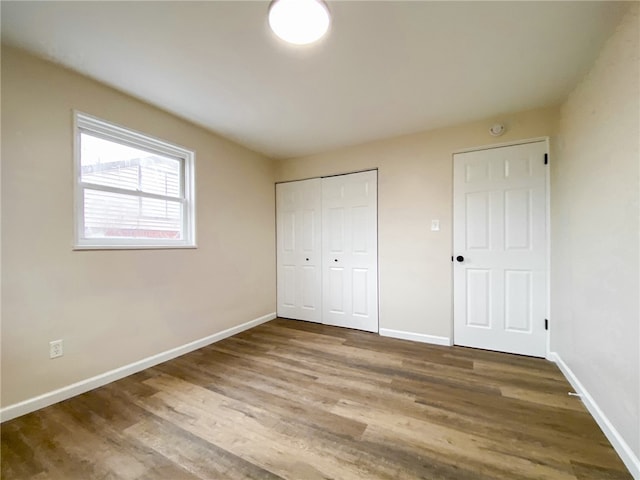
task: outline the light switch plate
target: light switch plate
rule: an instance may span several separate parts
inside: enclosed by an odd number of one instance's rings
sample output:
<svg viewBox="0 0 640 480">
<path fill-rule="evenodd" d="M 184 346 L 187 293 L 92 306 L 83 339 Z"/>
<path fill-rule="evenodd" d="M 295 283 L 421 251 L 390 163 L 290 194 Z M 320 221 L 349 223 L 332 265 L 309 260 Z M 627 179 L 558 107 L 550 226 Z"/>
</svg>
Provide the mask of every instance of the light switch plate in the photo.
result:
<svg viewBox="0 0 640 480">
<path fill-rule="evenodd" d="M 440 224 L 438 219 L 433 219 L 431 222 L 431 231 L 439 231 L 440 229 Z"/>
<path fill-rule="evenodd" d="M 49 342 L 50 354 L 50 358 L 52 359 L 57 358 L 63 356 L 63 340 L 62 339 Z"/>
</svg>

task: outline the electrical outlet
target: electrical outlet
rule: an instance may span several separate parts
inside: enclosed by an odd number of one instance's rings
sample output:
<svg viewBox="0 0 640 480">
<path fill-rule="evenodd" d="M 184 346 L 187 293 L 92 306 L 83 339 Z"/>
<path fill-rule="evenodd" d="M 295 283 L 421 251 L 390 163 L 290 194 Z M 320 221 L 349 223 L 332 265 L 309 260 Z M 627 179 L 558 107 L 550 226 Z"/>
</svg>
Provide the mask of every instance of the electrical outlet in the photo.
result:
<svg viewBox="0 0 640 480">
<path fill-rule="evenodd" d="M 50 358 L 52 359 L 63 356 L 63 340 L 61 339 L 49 342 L 50 352 Z"/>
</svg>

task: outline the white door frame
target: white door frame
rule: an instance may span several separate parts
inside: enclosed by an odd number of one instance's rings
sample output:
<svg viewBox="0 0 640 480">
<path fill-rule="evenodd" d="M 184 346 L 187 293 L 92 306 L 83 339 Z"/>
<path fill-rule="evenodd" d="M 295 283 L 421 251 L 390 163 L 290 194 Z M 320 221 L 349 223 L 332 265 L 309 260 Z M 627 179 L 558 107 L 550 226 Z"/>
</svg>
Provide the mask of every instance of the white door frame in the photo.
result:
<svg viewBox="0 0 640 480">
<path fill-rule="evenodd" d="M 548 166 L 545 173 L 546 199 L 546 206 L 545 219 L 547 236 L 546 281 L 547 312 L 545 317 L 548 321 L 549 328 L 546 333 L 546 358 L 550 359 L 551 348 L 550 343 L 552 326 L 551 311 L 551 298 L 550 294 L 551 288 L 550 262 L 551 256 L 551 232 L 550 211 L 551 203 L 550 170 L 552 162 L 552 155 L 550 147 L 550 140 L 549 136 L 544 136 L 480 146 L 456 150 L 451 153 L 451 178 L 453 187 L 453 164 L 454 155 L 458 154 L 492 149 L 540 142 L 545 142 L 547 151 Z M 450 337 L 455 345 L 454 330 L 454 297 L 453 268 L 454 268 L 453 257 L 455 254 L 453 247 L 453 227 L 451 233 L 451 253 L 452 257 L 451 270 L 451 310 Z M 451 217 L 453 226 L 453 197 L 455 194 L 452 187 Z"/>
</svg>

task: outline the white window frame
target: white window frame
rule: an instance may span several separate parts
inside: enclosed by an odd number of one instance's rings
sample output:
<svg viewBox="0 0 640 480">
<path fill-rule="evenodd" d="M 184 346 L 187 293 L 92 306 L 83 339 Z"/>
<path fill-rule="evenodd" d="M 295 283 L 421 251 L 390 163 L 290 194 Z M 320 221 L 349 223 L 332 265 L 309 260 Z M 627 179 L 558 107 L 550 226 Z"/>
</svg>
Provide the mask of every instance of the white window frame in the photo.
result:
<svg viewBox="0 0 640 480">
<path fill-rule="evenodd" d="M 107 249 L 143 249 L 196 248 L 195 209 L 195 152 L 182 147 L 118 125 L 78 111 L 73 111 L 74 151 L 74 250 Z M 81 178 L 81 151 L 80 135 L 82 131 L 101 138 L 180 160 L 182 167 L 182 183 L 183 197 L 177 198 L 154 194 L 83 182 Z M 182 202 L 182 226 L 183 238 L 178 240 L 169 239 L 105 238 L 96 239 L 84 237 L 84 188 L 137 196 L 144 198 L 164 199 Z"/>
</svg>

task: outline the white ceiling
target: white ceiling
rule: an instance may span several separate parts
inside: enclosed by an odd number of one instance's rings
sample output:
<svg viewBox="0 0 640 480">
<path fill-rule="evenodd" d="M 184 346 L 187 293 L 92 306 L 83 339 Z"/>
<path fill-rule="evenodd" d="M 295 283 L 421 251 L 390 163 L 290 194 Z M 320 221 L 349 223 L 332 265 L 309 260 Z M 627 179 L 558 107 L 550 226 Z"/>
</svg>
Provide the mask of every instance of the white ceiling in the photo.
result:
<svg viewBox="0 0 640 480">
<path fill-rule="evenodd" d="M 341 1 L 328 3 L 333 19 L 330 32 L 319 44 L 303 47 L 286 46 L 267 29 L 267 2 L 220 2 L 1 2 L 2 40 L 59 63 L 180 116 L 274 158 L 299 156 L 378 139 L 559 103 L 585 73 L 627 6 L 623 2 L 553 1 L 531 2 L 411 2 Z"/>
</svg>

